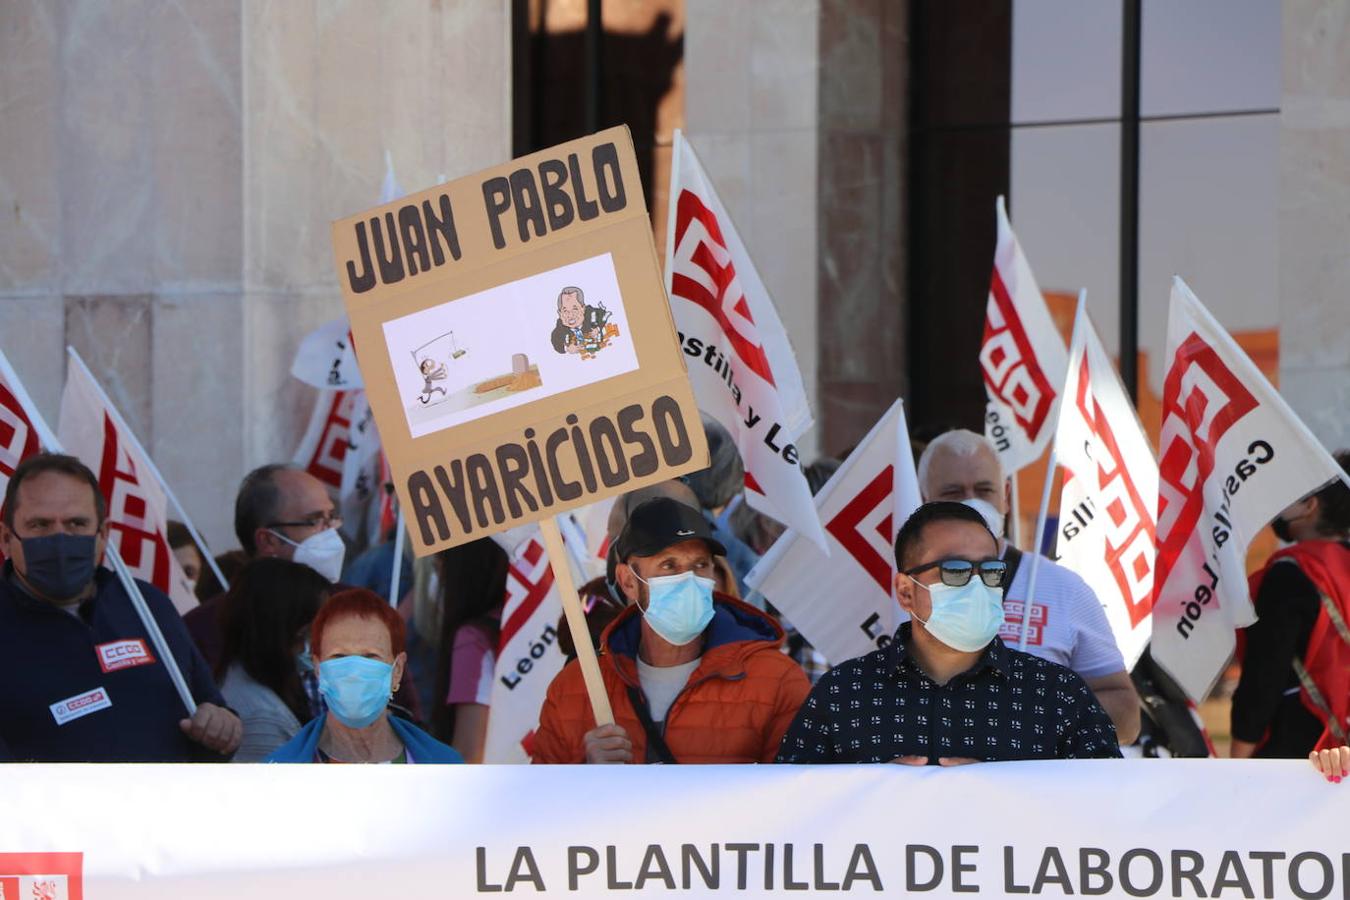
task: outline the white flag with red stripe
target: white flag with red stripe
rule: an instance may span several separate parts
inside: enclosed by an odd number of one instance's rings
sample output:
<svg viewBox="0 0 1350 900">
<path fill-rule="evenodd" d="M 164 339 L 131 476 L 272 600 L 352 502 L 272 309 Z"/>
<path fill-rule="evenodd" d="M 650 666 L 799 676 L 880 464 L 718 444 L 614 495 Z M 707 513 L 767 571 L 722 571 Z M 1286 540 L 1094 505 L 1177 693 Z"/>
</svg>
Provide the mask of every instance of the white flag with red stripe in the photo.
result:
<svg viewBox="0 0 1350 900">
<path fill-rule="evenodd" d="M 980 360 L 987 397 L 985 432 L 998 450 L 1004 473 L 1009 475 L 1040 458 L 1054 433 L 1056 411 L 1068 364 L 1064 344 L 1051 318 L 1031 269 L 1008 220 L 1002 196 L 997 199 L 997 241 Z"/>
<path fill-rule="evenodd" d="M 894 561 L 893 544 L 897 529 L 921 503 L 902 401 L 897 400 L 814 498 L 829 541 L 829 556 L 792 530 L 785 532 L 747 576 L 747 582 L 763 594 L 832 665 L 887 645 L 904 616 L 893 594 Z"/>
<path fill-rule="evenodd" d="M 1057 544 L 1058 562 L 1082 576 L 1102 603 L 1127 669 L 1133 666 L 1149 643 L 1156 549 L 1155 499 L 1158 485 L 1158 467 L 1147 438 L 1124 389 L 1080 299 L 1069 355 L 1069 364 L 1055 439 L 1056 457 L 1064 469 Z"/>
<path fill-rule="evenodd" d="M 719 421 L 733 435 L 744 464 L 747 502 L 755 509 L 783 522 L 822 548 L 827 544 L 794 443 L 812 423 L 800 370 L 776 309 L 712 184 L 688 141 L 676 130 L 670 188 L 666 260 L 666 286 L 698 407 Z"/>
<path fill-rule="evenodd" d="M 382 504 L 372 503 L 377 496 L 383 501 L 379 435 L 364 390 L 333 390 L 321 389 L 303 437 L 293 456 L 293 462 L 334 490 L 338 497 L 339 510 L 344 517 L 343 532 L 352 540 L 373 539 L 387 513 Z"/>
<path fill-rule="evenodd" d="M 1235 648 L 1234 630 L 1256 621 L 1245 572 L 1245 554 L 1253 536 L 1287 506 L 1344 474 L 1341 469 L 1222 326 L 1214 319 L 1180 278 L 1173 278 L 1167 340 L 1169 366 L 1163 389 L 1158 504 L 1158 559 L 1155 579 L 1153 656 L 1195 701 L 1203 700 Z"/>
<path fill-rule="evenodd" d="M 27 395 L 16 374 L 0 349 L 0 498 L 2 498 L 15 469 L 25 459 L 39 452 L 42 448 L 37 428 L 33 425 L 34 415 L 25 408 Z M 4 554 L 0 548 L 0 562 L 4 561 Z"/>
<path fill-rule="evenodd" d="M 562 614 L 562 605 L 542 539 L 535 524 L 530 536 L 519 541 L 512 552 L 495 666 L 489 701 L 489 719 L 484 752 L 484 763 L 529 763 L 528 748 L 538 724 L 538 719 L 548 686 L 564 665 L 565 660 L 557 645 L 557 627 Z"/>
<path fill-rule="evenodd" d="M 66 452 L 81 459 L 96 475 L 107 506 L 110 540 L 132 574 L 169 596 L 180 614 L 198 605 L 192 587 L 167 541 L 168 496 L 133 436 L 124 429 L 122 416 L 106 402 L 103 393 L 81 365 L 70 365 L 62 397 L 56 437 Z"/>
</svg>

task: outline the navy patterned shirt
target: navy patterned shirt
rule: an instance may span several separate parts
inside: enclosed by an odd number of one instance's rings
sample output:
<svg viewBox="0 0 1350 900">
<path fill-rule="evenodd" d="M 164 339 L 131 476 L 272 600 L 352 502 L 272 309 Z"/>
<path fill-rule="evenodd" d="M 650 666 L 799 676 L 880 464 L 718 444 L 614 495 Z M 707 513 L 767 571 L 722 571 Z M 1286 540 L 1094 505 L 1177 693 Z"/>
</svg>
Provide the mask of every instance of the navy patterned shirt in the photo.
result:
<svg viewBox="0 0 1350 900">
<path fill-rule="evenodd" d="M 839 665 L 823 676 L 814 687 L 781 742 L 777 763 L 880 763 L 911 755 L 927 757 L 932 765 L 941 757 L 964 757 L 987 761 L 1031 759 L 1109 758 L 1121 756 L 1113 724 L 1082 679 L 1070 669 L 1008 647 L 995 637 L 973 667 L 941 686 L 924 673 L 909 651 L 911 623 L 904 623 L 890 645 Z"/>
</svg>

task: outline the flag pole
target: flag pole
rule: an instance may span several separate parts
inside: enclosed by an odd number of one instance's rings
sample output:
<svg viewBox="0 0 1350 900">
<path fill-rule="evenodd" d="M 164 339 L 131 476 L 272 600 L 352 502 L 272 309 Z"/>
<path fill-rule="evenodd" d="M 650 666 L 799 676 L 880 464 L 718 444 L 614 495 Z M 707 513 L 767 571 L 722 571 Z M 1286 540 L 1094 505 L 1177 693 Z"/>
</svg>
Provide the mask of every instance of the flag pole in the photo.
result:
<svg viewBox="0 0 1350 900">
<path fill-rule="evenodd" d="M 394 538 L 394 550 L 391 575 L 389 603 L 394 609 L 398 609 L 400 597 L 399 593 L 401 578 L 401 566 L 404 549 L 405 537 L 405 525 L 403 511 L 399 507 L 396 520 L 396 530 Z"/>
<path fill-rule="evenodd" d="M 201 553 L 203 560 L 219 581 L 222 590 L 229 590 L 229 583 L 202 537 L 193 524 L 186 511 L 148 453 L 123 418 L 118 410 L 73 346 L 67 346 L 68 354 L 98 391 L 106 408 L 115 419 L 118 429 L 127 436 L 150 468 L 151 473 L 159 482 L 169 500 L 174 506 L 187 531 Z"/>
<path fill-rule="evenodd" d="M 614 718 L 578 592 L 574 585 L 562 536 L 555 518 L 550 516 L 539 521 L 540 530 L 575 647 L 597 726 L 613 724 Z"/>
<path fill-rule="evenodd" d="M 1010 513 L 1008 528 L 1008 539 L 1015 548 L 1021 549 L 1020 532 L 1020 500 L 1019 481 L 1016 470 L 1009 477 L 1011 482 Z"/>
<path fill-rule="evenodd" d="M 1053 446 L 1048 459 L 1045 481 L 1035 528 L 1030 547 L 1031 558 L 1026 597 L 1024 601 L 1021 630 L 1018 645 L 1019 650 L 1025 652 L 1028 640 L 1033 600 L 1041 558 L 1040 547 L 1047 517 L 1055 471 L 1057 466 L 1057 457 Z"/>
<path fill-rule="evenodd" d="M 114 546 L 109 541 L 105 546 L 105 558 L 109 561 L 141 621 L 190 717 L 195 714 L 197 706 L 173 655 L 137 584 Z M 0 375 L 10 386 L 17 400 L 29 417 L 38 434 L 41 446 L 51 452 L 61 453 L 65 450 L 40 413 L 4 354 L 0 351 Z"/>
</svg>

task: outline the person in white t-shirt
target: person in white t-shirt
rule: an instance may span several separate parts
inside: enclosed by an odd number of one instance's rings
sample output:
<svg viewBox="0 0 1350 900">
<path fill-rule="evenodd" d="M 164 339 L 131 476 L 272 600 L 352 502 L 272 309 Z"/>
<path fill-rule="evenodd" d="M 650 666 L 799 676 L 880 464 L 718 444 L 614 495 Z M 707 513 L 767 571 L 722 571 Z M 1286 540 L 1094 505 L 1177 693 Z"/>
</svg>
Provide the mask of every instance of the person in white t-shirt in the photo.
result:
<svg viewBox="0 0 1350 900">
<path fill-rule="evenodd" d="M 1068 667 L 1082 677 L 1112 719 L 1121 744 L 1130 744 L 1138 737 L 1140 726 L 1139 699 L 1098 597 L 1079 575 L 1044 558 L 1039 562 L 1035 597 L 1032 602 L 1026 652 Z M 964 501 L 981 512 L 1000 542 L 1000 552 L 1006 559 L 1016 555 L 1003 538 L 1003 524 L 1010 502 L 1010 486 L 1004 475 L 996 450 L 985 436 L 966 430 L 952 430 L 940 435 L 927 445 L 918 463 L 919 487 L 925 501 L 946 500 Z M 1018 565 L 1015 575 L 1005 594 L 1005 624 L 999 636 L 1011 646 L 1019 647 L 1031 565 L 1029 559 Z"/>
</svg>

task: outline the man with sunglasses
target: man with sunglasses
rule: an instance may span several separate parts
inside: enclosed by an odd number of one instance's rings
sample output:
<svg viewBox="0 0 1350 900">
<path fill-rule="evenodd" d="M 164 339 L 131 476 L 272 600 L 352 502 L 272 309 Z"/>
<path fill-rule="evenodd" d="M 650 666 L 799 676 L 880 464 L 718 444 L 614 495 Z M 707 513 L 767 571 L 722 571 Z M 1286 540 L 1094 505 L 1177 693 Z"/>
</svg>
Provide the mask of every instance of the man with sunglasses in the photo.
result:
<svg viewBox="0 0 1350 900">
<path fill-rule="evenodd" d="M 1025 651 L 1068 667 L 1082 677 L 1111 718 L 1122 744 L 1134 743 L 1140 731 L 1140 701 L 1098 596 L 1078 574 L 1043 557 L 1039 562 L 1035 597 L 1027 604 L 1030 564 L 1017 549 L 1003 540 L 1003 524 L 1010 506 L 1010 483 L 1005 477 L 994 445 L 983 435 L 959 428 L 940 435 L 926 446 L 918 464 L 919 487 L 925 501 L 960 501 L 980 512 L 999 543 L 999 554 L 1015 571 L 1005 589 L 1009 601 L 1001 634 L 1012 646 L 1020 646 L 1023 610 L 1030 604 L 1031 614 Z"/>
<path fill-rule="evenodd" d="M 998 542 L 979 513 L 959 502 L 935 502 L 920 507 L 901 528 L 894 543 L 898 571 L 894 585 L 899 604 L 913 619 L 900 627 L 890 645 L 835 667 L 817 683 L 781 742 L 777 762 L 794 763 L 895 762 L 912 765 L 956 765 L 970 762 L 1027 759 L 1112 758 L 1121 756 L 1114 726 L 1082 679 L 1070 669 L 1006 646 L 997 634 L 1003 621 L 1002 594 L 1008 563 L 998 558 Z"/>
</svg>

